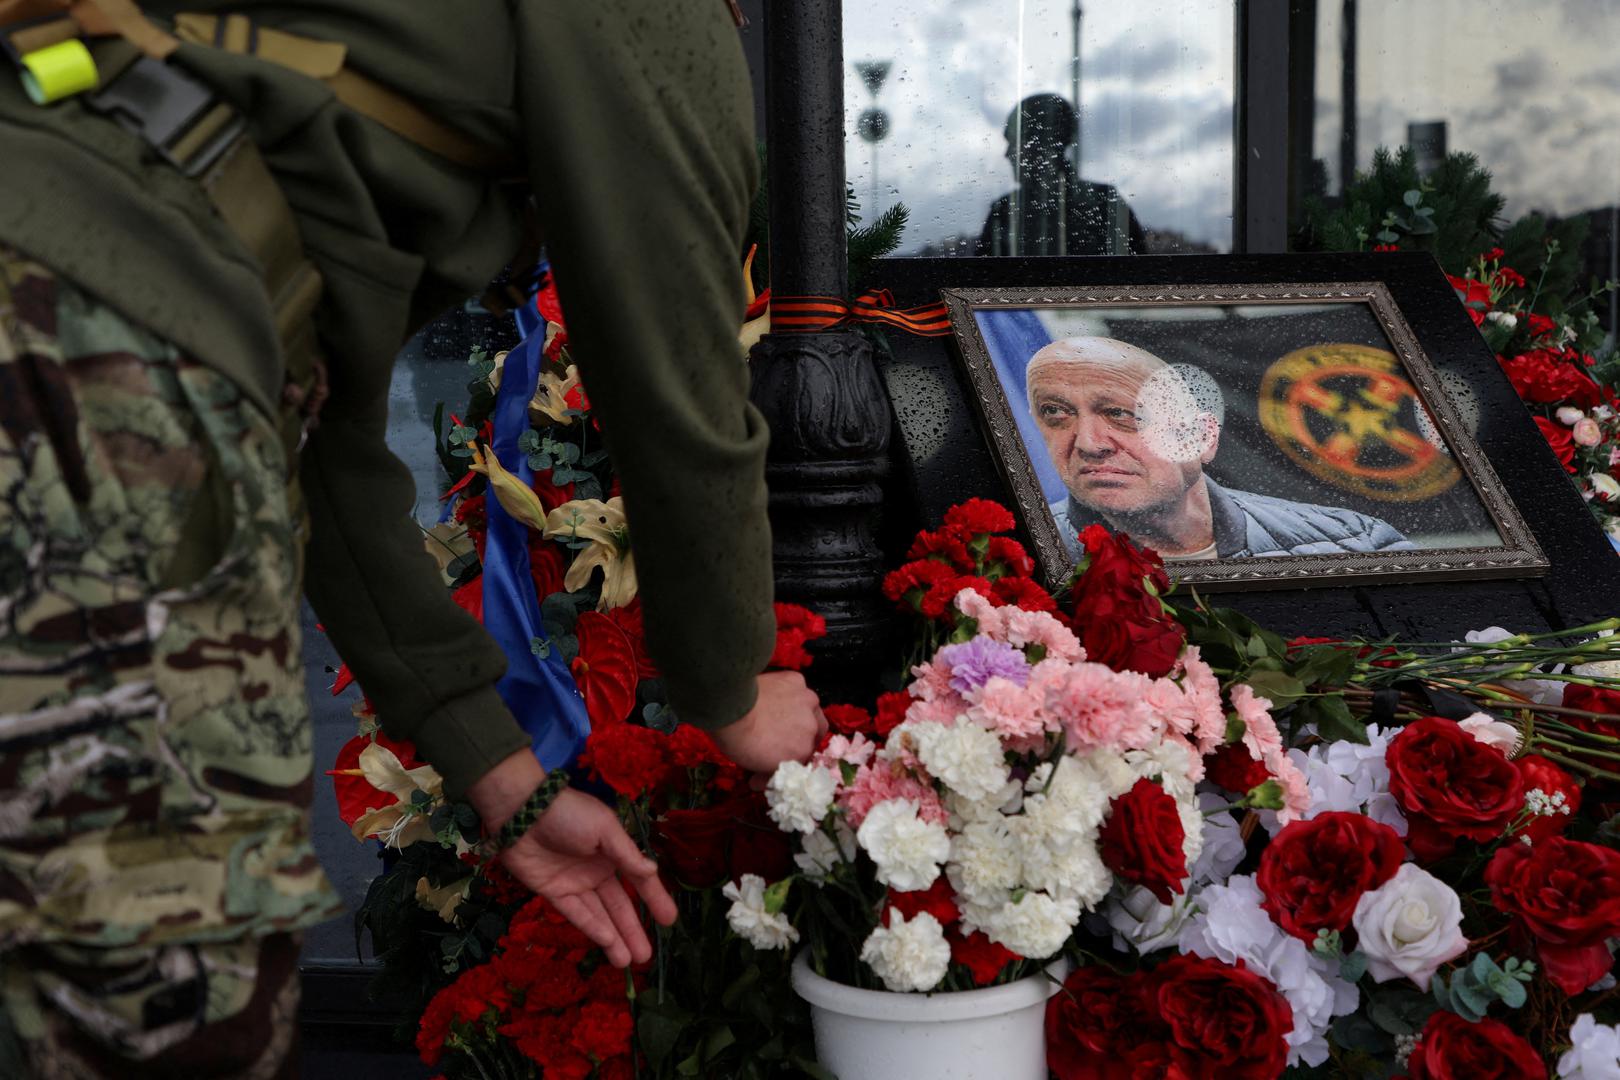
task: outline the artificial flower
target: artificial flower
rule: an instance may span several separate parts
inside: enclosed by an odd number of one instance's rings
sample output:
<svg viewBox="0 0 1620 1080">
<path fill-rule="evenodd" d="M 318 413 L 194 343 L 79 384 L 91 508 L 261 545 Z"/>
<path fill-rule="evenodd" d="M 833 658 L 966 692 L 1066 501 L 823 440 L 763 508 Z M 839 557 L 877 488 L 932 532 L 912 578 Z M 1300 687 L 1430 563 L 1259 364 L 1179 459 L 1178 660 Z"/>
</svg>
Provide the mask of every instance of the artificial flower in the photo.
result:
<svg viewBox="0 0 1620 1080">
<path fill-rule="evenodd" d="M 1146 997 L 1167 1028 L 1166 1041 L 1175 1076 L 1219 1077 L 1223 1080 L 1272 1080 L 1283 1072 L 1288 1056 L 1288 1038 L 1293 1026 L 1292 1012 L 1286 1000 L 1268 980 L 1240 962 L 1232 964 L 1206 957 L 1176 956 L 1153 971 Z"/>
<path fill-rule="evenodd" d="M 584 700 L 593 728 L 626 721 L 635 704 L 639 677 L 634 648 L 629 638 L 614 620 L 596 610 L 579 614 L 574 630 L 578 643 L 578 652 L 569 667 Z"/>
<path fill-rule="evenodd" d="M 572 542 L 585 541 L 585 546 L 577 552 L 564 580 L 564 587 L 571 592 L 578 592 L 589 584 L 594 571 L 600 566 L 603 574 L 601 595 L 597 610 L 604 612 L 630 603 L 636 595 L 637 583 L 633 552 L 630 547 L 622 497 L 616 496 L 608 500 L 575 500 L 553 510 L 543 519 L 545 537 Z"/>
<path fill-rule="evenodd" d="M 1175 800 L 1159 783 L 1139 778 L 1130 790 L 1112 800 L 1109 815 L 1099 831 L 1100 851 L 1104 864 L 1123 880 L 1146 888 L 1163 904 L 1170 904 L 1174 894 L 1183 893 L 1187 869 L 1185 850 L 1186 832 Z"/>
<path fill-rule="evenodd" d="M 1401 977 L 1409 978 L 1420 990 L 1427 991 L 1437 967 L 1460 956 L 1469 944 L 1461 929 L 1462 915 L 1459 897 L 1450 886 L 1415 864 L 1406 863 L 1388 881 L 1362 895 L 1356 905 L 1353 921 L 1361 951 L 1368 957 L 1368 971 L 1379 984 Z"/>
<path fill-rule="evenodd" d="M 560 426 L 567 426 L 574 421 L 570 411 L 579 411 L 581 382 L 577 367 L 570 363 L 561 377 L 549 370 L 541 372 L 535 393 L 528 406 L 531 412 L 544 416 L 553 423 Z"/>
<path fill-rule="evenodd" d="M 1406 1066 L 1411 1080 L 1546 1080 L 1547 1072 L 1541 1056 L 1520 1036 L 1504 1023 L 1488 1017 L 1472 1023 L 1451 1012 L 1442 1010 L 1431 1015 Z"/>
<path fill-rule="evenodd" d="M 1279 927 L 1308 944 L 1314 941 L 1319 930 L 1340 931 L 1348 928 L 1362 895 L 1392 879 L 1403 862 L 1406 850 L 1397 832 L 1358 813 L 1334 811 L 1286 825 L 1263 850 L 1255 880 L 1265 898 L 1264 907 Z"/>
<path fill-rule="evenodd" d="M 473 442 L 471 449 L 472 455 L 469 466 L 472 472 L 484 475 L 502 508 L 514 519 L 535 530 L 545 530 L 547 521 L 546 509 L 532 488 L 506 469 L 495 454 L 480 442 Z"/>
<path fill-rule="evenodd" d="M 1592 1014 L 1584 1013 L 1577 1017 L 1569 1032 L 1570 1049 L 1561 1056 L 1557 1065 L 1557 1080 L 1620 1080 L 1620 1027 L 1598 1023 Z"/>
<path fill-rule="evenodd" d="M 1604 846 L 1553 836 L 1532 846 L 1512 842 L 1499 848 L 1484 872 L 1496 908 L 1518 920 L 1535 940 L 1544 972 L 1570 997 L 1585 990 L 1610 970 L 1613 962 L 1604 942 L 1620 934 L 1620 852 Z"/>
<path fill-rule="evenodd" d="M 1391 742 L 1386 760 L 1390 770 L 1390 788 L 1412 825 L 1408 840 L 1419 859 L 1431 861 L 1448 853 L 1460 837 L 1484 843 L 1500 835 L 1523 806 L 1524 788 L 1519 772 L 1498 749 L 1483 745 L 1452 721 L 1430 716 L 1407 725 Z"/>
</svg>

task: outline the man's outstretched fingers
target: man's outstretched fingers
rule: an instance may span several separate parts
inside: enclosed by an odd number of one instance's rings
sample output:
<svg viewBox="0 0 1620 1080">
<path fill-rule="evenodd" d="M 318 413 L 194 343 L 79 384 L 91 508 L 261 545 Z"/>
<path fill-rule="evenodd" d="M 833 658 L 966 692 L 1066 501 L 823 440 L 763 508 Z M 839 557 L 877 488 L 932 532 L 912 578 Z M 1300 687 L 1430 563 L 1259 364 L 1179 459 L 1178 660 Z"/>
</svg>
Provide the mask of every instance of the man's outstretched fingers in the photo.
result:
<svg viewBox="0 0 1620 1080">
<path fill-rule="evenodd" d="M 662 925 L 672 925 L 677 918 L 677 907 L 657 873 L 657 864 L 643 855 L 626 833 L 621 832 L 605 841 L 604 852 L 646 905 L 654 919 Z"/>
<path fill-rule="evenodd" d="M 632 962 L 639 964 L 644 963 L 652 958 L 652 945 L 648 939 L 634 905 L 626 893 L 617 878 L 608 878 L 598 885 L 597 894 L 622 938 L 627 944 Z"/>
<path fill-rule="evenodd" d="M 608 961 L 617 967 L 626 967 L 630 959 L 629 952 L 595 892 L 561 897 L 554 901 L 554 906 L 572 924 L 606 951 Z"/>
</svg>

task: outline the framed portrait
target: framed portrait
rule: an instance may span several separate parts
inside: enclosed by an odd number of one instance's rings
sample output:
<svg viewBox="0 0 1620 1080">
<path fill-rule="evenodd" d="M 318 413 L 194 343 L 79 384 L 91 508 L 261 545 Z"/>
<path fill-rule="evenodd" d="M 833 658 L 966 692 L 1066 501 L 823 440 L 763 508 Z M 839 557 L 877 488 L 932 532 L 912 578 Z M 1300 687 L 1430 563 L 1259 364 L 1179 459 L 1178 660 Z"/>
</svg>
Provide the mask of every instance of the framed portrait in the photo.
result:
<svg viewBox="0 0 1620 1080">
<path fill-rule="evenodd" d="M 1205 587 L 1248 588 L 1494 577 L 1532 577 L 1545 573 L 1549 563 L 1476 439 L 1480 408 L 1467 382 L 1441 371 L 1424 353 L 1384 282 L 1177 285 L 1172 287 L 943 288 L 971 393 L 1043 575 L 1054 586 L 1073 570 L 1081 530 L 1094 523 L 1125 533 L 1164 556 L 1173 581 Z"/>
</svg>

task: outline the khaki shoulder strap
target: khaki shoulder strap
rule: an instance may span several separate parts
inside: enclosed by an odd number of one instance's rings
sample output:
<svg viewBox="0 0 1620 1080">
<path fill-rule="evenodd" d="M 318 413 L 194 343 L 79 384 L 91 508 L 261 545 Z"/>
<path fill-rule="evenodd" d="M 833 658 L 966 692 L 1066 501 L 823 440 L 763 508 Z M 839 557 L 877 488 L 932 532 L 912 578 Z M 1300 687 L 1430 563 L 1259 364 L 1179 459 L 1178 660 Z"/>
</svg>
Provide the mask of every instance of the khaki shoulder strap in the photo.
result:
<svg viewBox="0 0 1620 1080">
<path fill-rule="evenodd" d="M 406 97 L 346 67 L 346 47 L 341 43 L 321 41 L 258 25 L 244 15 L 178 14 L 174 30 L 179 40 L 246 54 L 326 82 L 340 102 L 419 146 L 460 165 L 483 171 L 512 171 L 518 164 L 509 152 L 480 143 L 434 117 Z"/>
</svg>

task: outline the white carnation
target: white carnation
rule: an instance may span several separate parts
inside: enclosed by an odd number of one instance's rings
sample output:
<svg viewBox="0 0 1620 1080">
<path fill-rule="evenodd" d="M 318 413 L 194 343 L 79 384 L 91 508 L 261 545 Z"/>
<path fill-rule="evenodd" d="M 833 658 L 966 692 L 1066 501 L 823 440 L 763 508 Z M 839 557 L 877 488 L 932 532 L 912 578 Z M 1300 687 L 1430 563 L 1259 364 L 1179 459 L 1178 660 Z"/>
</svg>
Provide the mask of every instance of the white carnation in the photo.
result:
<svg viewBox="0 0 1620 1080">
<path fill-rule="evenodd" d="M 953 830 L 959 830 L 970 822 L 988 820 L 1019 813 L 1022 807 L 1024 792 L 1023 785 L 1020 780 L 1010 778 L 998 791 L 983 799 L 969 799 L 953 792 L 945 792 L 944 801 L 951 818 L 950 825 Z"/>
<path fill-rule="evenodd" d="M 1561 1056 L 1558 1063 L 1556 1077 L 1560 1080 L 1620 1080 L 1620 1027 L 1598 1024 L 1593 1014 L 1582 1014 L 1576 1019 L 1569 1032 L 1572 1048 Z"/>
<path fill-rule="evenodd" d="M 982 929 L 991 940 L 1026 958 L 1043 959 L 1057 953 L 1068 939 L 1079 919 L 1079 905 L 1072 899 L 1058 899 L 1039 892 L 1027 892 L 1018 900 L 1010 901 L 988 915 Z"/>
<path fill-rule="evenodd" d="M 1034 797 L 1026 800 L 1025 814 L 1010 820 L 1023 868 L 1023 883 L 1029 887 L 1069 899 L 1088 909 L 1097 905 L 1107 894 L 1115 879 L 1098 852 L 1096 828 L 1083 832 L 1076 829 L 1063 804 Z"/>
<path fill-rule="evenodd" d="M 955 892 L 969 902 L 982 905 L 998 905 L 1006 901 L 1021 881 L 1023 867 L 1018 844 L 1006 818 L 997 815 L 991 818 L 970 822 L 952 839 L 947 875 Z"/>
<path fill-rule="evenodd" d="M 1468 941 L 1461 931 L 1462 915 L 1458 896 L 1449 886 L 1414 864 L 1402 864 L 1395 876 L 1377 889 L 1368 891 L 1358 901 L 1353 918 L 1361 950 L 1368 956 L 1368 972 L 1380 983 L 1407 976 L 1420 990 L 1427 991 L 1434 971 L 1442 964 L 1466 952 Z"/>
<path fill-rule="evenodd" d="M 1268 979 L 1286 997 L 1293 1014 L 1293 1029 L 1288 1036 L 1289 1064 L 1320 1065 L 1330 1054 L 1326 1033 L 1334 1017 L 1354 1011 L 1359 1002 L 1358 988 L 1338 977 L 1335 967 L 1310 952 L 1304 942 L 1280 930 L 1263 909 L 1263 898 L 1251 875 L 1232 877 L 1225 885 L 1209 885 L 1197 898 L 1201 912 L 1184 925 L 1177 947 L 1182 953 L 1216 958 L 1233 965 L 1240 959 L 1252 970 Z"/>
<path fill-rule="evenodd" d="M 998 735 L 959 715 L 952 724 L 930 723 L 918 724 L 910 731 L 915 742 L 917 756 L 929 773 L 952 791 L 970 800 L 986 800 L 1000 792 L 1010 778 L 1004 749 Z"/>
<path fill-rule="evenodd" d="M 726 884 L 722 890 L 723 897 L 733 901 L 726 918 L 732 929 L 757 949 L 783 949 L 799 940 L 798 932 L 783 914 L 767 912 L 765 904 L 765 882 L 759 875 L 744 874 L 738 882 Z"/>
<path fill-rule="evenodd" d="M 770 817 L 785 831 L 809 834 L 816 830 L 831 805 L 839 784 L 839 777 L 830 769 L 789 761 L 780 765 L 772 776 L 766 788 L 766 799 Z"/>
<path fill-rule="evenodd" d="M 1165 740 L 1150 748 L 1126 751 L 1124 761 L 1137 777 L 1158 780 L 1166 792 L 1179 801 L 1193 798 L 1195 785 L 1190 776 L 1199 771 L 1200 762 L 1188 743 L 1180 740 Z"/>
<path fill-rule="evenodd" d="M 833 827 L 837 835 L 836 842 L 823 828 L 804 835 L 802 842 L 802 850 L 794 856 L 795 862 L 805 877 L 813 882 L 820 883 L 842 862 L 852 862 L 857 854 L 856 837 L 840 816 L 835 819 Z"/>
<path fill-rule="evenodd" d="M 1150 890 L 1140 885 L 1121 891 L 1117 887 L 1105 905 L 1106 922 L 1114 934 L 1114 945 L 1121 951 L 1133 951 L 1145 955 L 1161 949 L 1175 946 L 1179 932 L 1194 908 L 1188 895 L 1173 895 L 1171 905 L 1161 904 Z"/>
<path fill-rule="evenodd" d="M 938 876 L 941 864 L 949 858 L 951 850 L 950 838 L 944 824 L 924 821 L 919 817 L 919 804 L 913 799 L 891 799 L 879 803 L 870 810 L 857 832 L 857 840 L 873 859 L 878 880 L 898 891 L 913 891 L 928 888 Z"/>
<path fill-rule="evenodd" d="M 859 958 L 871 967 L 889 990 L 897 992 L 925 992 L 934 988 L 944 977 L 949 967 L 951 951 L 941 925 L 935 916 L 927 912 L 920 912 L 908 922 L 900 912 L 896 911 L 889 916 L 889 926 L 876 928 L 863 944 Z"/>
</svg>

